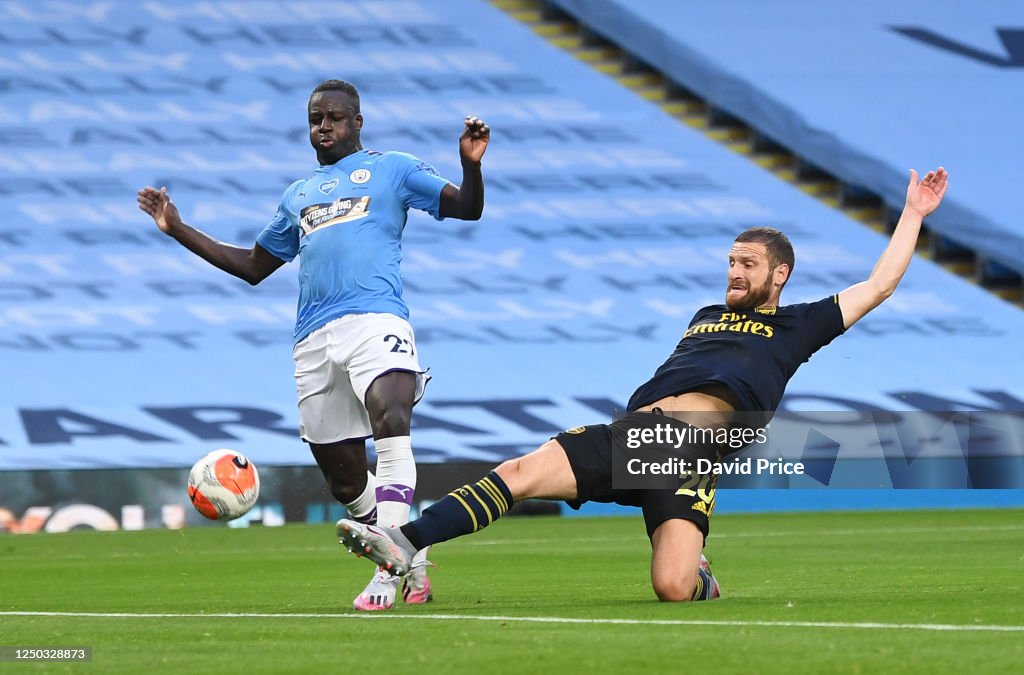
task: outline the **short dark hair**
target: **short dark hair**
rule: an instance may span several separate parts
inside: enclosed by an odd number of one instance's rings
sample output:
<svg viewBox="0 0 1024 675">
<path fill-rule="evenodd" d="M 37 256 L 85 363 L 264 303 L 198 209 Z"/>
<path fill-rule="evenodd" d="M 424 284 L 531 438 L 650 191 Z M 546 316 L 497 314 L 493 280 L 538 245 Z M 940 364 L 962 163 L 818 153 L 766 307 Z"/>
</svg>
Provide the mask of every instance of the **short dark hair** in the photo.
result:
<svg viewBox="0 0 1024 675">
<path fill-rule="evenodd" d="M 786 235 L 777 229 L 768 227 L 754 227 L 746 230 L 736 237 L 735 242 L 756 243 L 763 244 L 766 248 L 770 266 L 774 270 L 780 263 L 788 265 L 791 275 L 795 264 L 795 254 L 791 243 Z"/>
<path fill-rule="evenodd" d="M 360 112 L 360 100 L 359 93 L 355 86 L 348 82 L 336 79 L 332 79 L 324 81 L 317 85 L 311 94 L 311 98 L 315 94 L 327 91 L 339 91 L 348 95 L 353 102 L 355 112 Z"/>
</svg>

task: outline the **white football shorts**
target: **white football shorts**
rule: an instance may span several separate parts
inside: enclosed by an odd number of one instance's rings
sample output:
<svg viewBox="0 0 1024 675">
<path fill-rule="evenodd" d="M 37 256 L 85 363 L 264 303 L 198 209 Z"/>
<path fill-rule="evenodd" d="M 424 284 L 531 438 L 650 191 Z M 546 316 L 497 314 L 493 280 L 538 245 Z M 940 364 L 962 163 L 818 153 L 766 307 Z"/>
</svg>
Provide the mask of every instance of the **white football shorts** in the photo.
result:
<svg viewBox="0 0 1024 675">
<path fill-rule="evenodd" d="M 294 347 L 295 372 L 300 418 L 300 435 L 307 443 L 324 444 L 373 436 L 365 403 L 365 392 L 376 378 L 390 371 L 411 371 L 417 376 L 415 402 L 421 399 L 429 376 L 419 365 L 413 330 L 409 322 L 395 315 L 382 313 L 348 314 L 315 330 Z"/>
</svg>

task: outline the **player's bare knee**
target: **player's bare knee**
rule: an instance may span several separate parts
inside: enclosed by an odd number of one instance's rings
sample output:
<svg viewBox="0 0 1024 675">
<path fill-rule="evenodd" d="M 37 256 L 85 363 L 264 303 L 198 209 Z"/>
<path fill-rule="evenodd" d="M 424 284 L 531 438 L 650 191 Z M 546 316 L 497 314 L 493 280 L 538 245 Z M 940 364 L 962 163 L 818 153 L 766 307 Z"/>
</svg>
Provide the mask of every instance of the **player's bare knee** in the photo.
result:
<svg viewBox="0 0 1024 675">
<path fill-rule="evenodd" d="M 516 481 L 521 475 L 521 458 L 516 458 L 505 461 L 494 470 L 507 484 L 511 481 Z"/>
<path fill-rule="evenodd" d="M 499 476 L 506 485 L 515 500 L 519 500 L 528 497 L 530 478 L 523 469 L 522 464 L 522 458 L 514 458 L 504 462 L 495 469 L 495 473 Z"/>
<path fill-rule="evenodd" d="M 343 504 L 347 504 L 357 500 L 366 488 L 366 474 L 362 472 L 359 476 L 344 477 L 332 476 L 327 481 L 329 490 L 334 498 L 339 502 Z"/>
<path fill-rule="evenodd" d="M 655 592 L 660 601 L 667 602 L 686 602 L 692 600 L 697 581 L 697 577 L 695 573 L 694 575 L 680 575 L 656 579 L 652 583 Z"/>
<path fill-rule="evenodd" d="M 400 436 L 409 436 L 411 427 L 411 409 L 407 406 L 400 404 L 389 404 L 374 412 L 371 418 L 371 425 L 375 438 L 379 439 Z"/>
<path fill-rule="evenodd" d="M 666 602 L 683 602 L 691 600 L 698 582 L 697 570 L 689 571 L 684 571 L 674 566 L 660 566 L 652 571 L 652 586 L 659 600 Z"/>
</svg>

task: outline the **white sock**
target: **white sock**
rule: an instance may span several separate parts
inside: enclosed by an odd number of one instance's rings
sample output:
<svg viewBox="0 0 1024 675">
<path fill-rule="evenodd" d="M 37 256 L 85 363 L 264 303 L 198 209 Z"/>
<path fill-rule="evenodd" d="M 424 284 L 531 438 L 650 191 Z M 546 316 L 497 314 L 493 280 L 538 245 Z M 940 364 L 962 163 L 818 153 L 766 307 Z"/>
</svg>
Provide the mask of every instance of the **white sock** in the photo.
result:
<svg viewBox="0 0 1024 675">
<path fill-rule="evenodd" d="M 368 471 L 367 474 L 367 485 L 363 492 L 354 501 L 344 504 L 348 512 L 349 517 L 353 520 L 368 524 L 375 524 L 378 518 L 376 497 L 375 494 L 375 478 L 373 473 Z"/>
<path fill-rule="evenodd" d="M 376 481 L 377 523 L 379 527 L 396 527 L 407 523 L 415 489 L 417 476 L 416 467 L 412 452 L 410 436 L 398 436 L 373 441 L 377 455 Z"/>
<path fill-rule="evenodd" d="M 417 552 L 413 559 L 412 563 L 415 569 L 417 563 L 421 563 L 426 560 L 430 550 L 431 546 L 427 546 L 427 547 Z"/>
</svg>

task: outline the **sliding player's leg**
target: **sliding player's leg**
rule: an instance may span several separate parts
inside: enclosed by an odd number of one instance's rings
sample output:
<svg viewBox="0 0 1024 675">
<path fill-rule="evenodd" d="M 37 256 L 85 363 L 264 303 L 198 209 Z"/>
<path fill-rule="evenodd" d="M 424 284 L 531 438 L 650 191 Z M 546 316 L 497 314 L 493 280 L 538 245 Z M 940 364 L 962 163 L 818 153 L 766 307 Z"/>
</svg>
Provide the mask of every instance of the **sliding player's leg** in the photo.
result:
<svg viewBox="0 0 1024 675">
<path fill-rule="evenodd" d="M 677 601 L 706 600 L 718 597 L 719 593 L 718 585 L 702 553 L 704 536 L 693 522 L 680 519 L 672 519 L 664 522 L 656 528 L 651 539 L 652 543 L 651 579 L 653 588 L 658 598 L 663 601 Z"/>
<path fill-rule="evenodd" d="M 576 478 L 565 451 L 558 440 L 551 440 L 529 454 L 506 462 L 477 482 L 459 488 L 424 510 L 420 518 L 399 528 L 386 530 L 343 519 L 337 525 L 339 541 L 355 554 L 364 555 L 394 574 L 401 575 L 409 571 L 416 552 L 430 545 L 475 532 L 489 525 L 506 512 L 516 501 L 533 498 L 556 500 L 571 500 L 577 497 Z"/>
<path fill-rule="evenodd" d="M 706 476 L 698 478 L 677 490 L 645 490 L 641 492 L 642 509 L 652 546 L 651 579 L 653 588 L 658 598 L 663 601 L 709 600 L 719 597 L 719 586 L 702 552 L 709 529 L 709 517 L 714 507 L 715 496 L 714 477 Z"/>
</svg>

